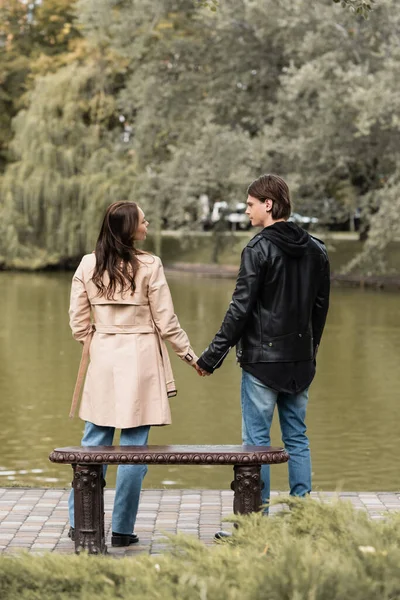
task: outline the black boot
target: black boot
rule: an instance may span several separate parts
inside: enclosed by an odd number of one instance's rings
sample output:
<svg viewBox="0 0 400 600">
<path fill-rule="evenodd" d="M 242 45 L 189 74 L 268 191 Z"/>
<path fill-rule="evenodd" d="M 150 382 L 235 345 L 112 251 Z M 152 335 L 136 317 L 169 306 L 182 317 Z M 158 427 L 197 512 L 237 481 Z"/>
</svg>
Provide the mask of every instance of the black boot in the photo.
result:
<svg viewBox="0 0 400 600">
<path fill-rule="evenodd" d="M 131 545 L 139 542 L 139 539 L 137 535 L 133 533 L 131 534 L 122 534 L 114 532 L 112 532 L 112 534 L 111 543 L 113 547 L 122 547 Z"/>
</svg>

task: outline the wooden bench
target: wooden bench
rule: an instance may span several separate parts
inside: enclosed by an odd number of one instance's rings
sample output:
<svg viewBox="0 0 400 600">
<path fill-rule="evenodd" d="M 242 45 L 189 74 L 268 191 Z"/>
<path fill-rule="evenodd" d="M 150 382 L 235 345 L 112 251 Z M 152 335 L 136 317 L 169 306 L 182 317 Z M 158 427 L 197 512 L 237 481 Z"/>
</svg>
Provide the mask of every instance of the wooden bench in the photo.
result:
<svg viewBox="0 0 400 600">
<path fill-rule="evenodd" d="M 87 550 L 89 554 L 105 554 L 107 550 L 104 533 L 104 500 L 103 489 L 105 484 L 103 476 L 103 465 L 117 464 L 132 465 L 138 464 L 211 465 L 234 465 L 234 479 L 230 487 L 234 491 L 233 510 L 235 514 L 248 514 L 260 509 L 262 484 L 260 476 L 260 465 L 288 462 L 289 456 L 284 449 L 265 446 L 222 445 L 218 446 L 150 446 L 119 446 L 69 447 L 56 449 L 48 456 L 52 462 L 58 463 L 71 464 L 73 468 L 73 482 L 75 506 L 75 551 Z"/>
</svg>

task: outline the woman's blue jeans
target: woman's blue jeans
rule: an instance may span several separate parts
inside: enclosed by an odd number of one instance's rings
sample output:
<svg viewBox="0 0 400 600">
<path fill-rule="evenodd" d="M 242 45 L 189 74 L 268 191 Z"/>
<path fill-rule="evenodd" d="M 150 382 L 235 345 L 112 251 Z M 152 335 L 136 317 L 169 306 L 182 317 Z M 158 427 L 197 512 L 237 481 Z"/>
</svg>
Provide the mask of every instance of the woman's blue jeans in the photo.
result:
<svg viewBox="0 0 400 600">
<path fill-rule="evenodd" d="M 270 432 L 275 406 L 277 405 L 283 443 L 290 457 L 288 464 L 290 494 L 296 496 L 304 496 L 311 492 L 311 461 L 309 443 L 306 433 L 305 417 L 308 400 L 308 389 L 298 394 L 292 394 L 276 391 L 266 386 L 255 377 L 242 369 L 241 401 L 242 405 L 242 434 L 243 444 L 270 446 Z M 270 465 L 261 465 L 261 478 L 264 485 L 262 492 L 262 504 L 269 503 L 270 493 Z"/>
<path fill-rule="evenodd" d="M 112 520 L 112 532 L 124 534 L 129 534 L 133 532 L 138 510 L 142 482 L 147 470 L 147 465 L 119 465 L 117 471 L 116 489 Z M 114 427 L 99 426 L 89 422 L 85 422 L 84 434 L 81 442 L 82 446 L 112 446 L 115 431 Z M 135 428 L 121 429 L 120 446 L 135 445 L 147 445 L 150 426 L 141 426 Z M 74 493 L 72 489 L 69 498 L 69 513 L 70 525 L 74 528 Z M 103 473 L 105 478 L 107 468 L 105 464 Z"/>
</svg>

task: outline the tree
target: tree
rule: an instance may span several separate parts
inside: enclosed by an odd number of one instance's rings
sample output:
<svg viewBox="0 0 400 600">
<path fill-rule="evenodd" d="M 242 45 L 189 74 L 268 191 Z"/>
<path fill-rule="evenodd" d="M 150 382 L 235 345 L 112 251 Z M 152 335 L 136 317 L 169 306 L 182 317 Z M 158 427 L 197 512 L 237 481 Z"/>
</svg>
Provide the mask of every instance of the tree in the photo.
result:
<svg viewBox="0 0 400 600">
<path fill-rule="evenodd" d="M 130 190 L 125 186 L 123 176 L 133 167 L 129 161 L 119 159 L 118 152 L 120 125 L 116 119 L 115 92 L 118 85 L 118 75 L 104 57 L 94 56 L 83 65 L 72 64 L 39 80 L 31 95 L 29 108 L 20 112 L 15 120 L 15 136 L 12 145 L 17 161 L 8 167 L 2 183 L 2 203 L 0 216 L 3 260 L 16 266 L 23 264 L 32 267 L 58 263 L 80 255 L 93 247 L 101 213 L 108 204 L 125 194 L 129 198 Z"/>
<path fill-rule="evenodd" d="M 101 210 L 111 200 L 126 198 L 139 201 L 159 232 L 164 224 L 175 229 L 195 222 L 197 198 L 206 193 L 212 202 L 223 199 L 233 203 L 244 198 L 246 184 L 262 172 L 276 171 L 287 177 L 294 193 L 297 208 L 321 216 L 327 211 L 329 217 L 363 206 L 367 212 L 377 211 L 385 185 L 395 186 L 398 161 L 398 96 L 395 84 L 399 74 L 399 21 L 394 0 L 381 0 L 368 21 L 326 0 L 311 4 L 306 0 L 239 0 L 234 3 L 220 3 L 216 12 L 192 0 L 78 0 L 76 28 L 83 37 L 79 51 L 70 49 L 56 71 L 37 78 L 35 89 L 27 95 L 28 106 L 15 120 L 14 163 L 7 168 L 2 188 L 3 255 L 10 261 L 14 252 L 20 260 L 35 256 L 36 265 L 90 251 Z M 375 224 L 381 220 L 371 220 L 371 238 Z M 69 90 L 69 77 L 75 78 Z"/>
<path fill-rule="evenodd" d="M 344 273 L 355 272 L 360 272 L 367 275 L 386 274 L 388 270 L 386 260 L 385 251 L 389 243 L 398 237 L 400 226 L 400 163 L 398 163 L 394 172 L 384 183 L 384 184 L 371 195 L 375 206 L 378 207 L 376 211 L 370 218 L 370 228 L 368 238 L 364 245 L 363 250 L 353 259 L 346 266 L 343 270 Z"/>
<path fill-rule="evenodd" d="M 76 41 L 81 37 L 74 23 L 74 8 L 75 0 L 46 0 L 42 3 L 38 2 L 21 2 L 21 0 L 0 0 L 0 47 L 3 51 L 0 56 L 0 170 L 3 170 L 9 157 L 8 148 L 12 135 L 11 120 L 25 104 L 25 95 L 32 85 L 33 74 L 39 74 L 59 68 L 61 64 L 59 57 L 63 56 L 73 49 Z"/>
<path fill-rule="evenodd" d="M 266 126 L 260 138 L 261 147 L 268 152 L 275 169 L 285 169 L 295 189 L 299 205 L 306 210 L 323 214 L 326 207 L 328 220 L 340 212 L 354 213 L 356 207 L 362 207 L 364 220 L 369 221 L 371 212 L 377 212 L 388 185 L 393 189 L 400 157 L 398 146 L 400 101 L 396 83 L 400 75 L 400 57 L 399 44 L 400 20 L 392 0 L 384 0 L 374 13 L 372 22 L 356 21 L 348 14 L 338 12 L 334 21 L 327 19 L 325 7 L 319 6 L 308 25 L 309 31 L 302 31 L 301 22 L 292 20 L 293 34 L 288 32 L 294 44 L 288 54 L 288 65 L 283 71 L 272 123 Z M 382 228 L 384 221 L 374 217 L 371 221 L 373 237 L 379 236 L 378 231 L 382 231 L 382 239 L 388 238 Z M 383 263 L 379 258 L 377 265 L 381 270 Z M 304 43 L 299 42 L 304 33 Z"/>
</svg>

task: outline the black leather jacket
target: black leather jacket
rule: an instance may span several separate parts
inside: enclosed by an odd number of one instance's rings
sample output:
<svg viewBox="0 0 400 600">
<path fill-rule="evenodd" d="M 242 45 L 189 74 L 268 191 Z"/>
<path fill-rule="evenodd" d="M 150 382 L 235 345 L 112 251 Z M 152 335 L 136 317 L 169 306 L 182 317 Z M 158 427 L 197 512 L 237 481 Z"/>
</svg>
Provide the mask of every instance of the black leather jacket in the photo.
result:
<svg viewBox="0 0 400 600">
<path fill-rule="evenodd" d="M 221 365 L 231 347 L 237 345 L 237 357 L 240 363 L 307 361 L 315 357 L 324 327 L 329 305 L 330 277 L 328 256 L 323 242 L 313 237 L 293 223 L 278 222 L 257 234 L 243 250 L 240 268 L 232 299 L 220 329 L 209 346 L 203 353 L 198 363 L 202 368 L 210 372 Z"/>
</svg>

